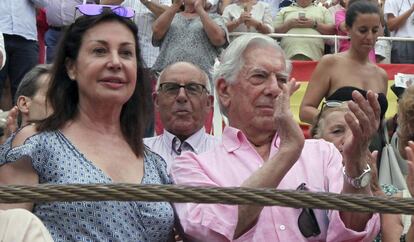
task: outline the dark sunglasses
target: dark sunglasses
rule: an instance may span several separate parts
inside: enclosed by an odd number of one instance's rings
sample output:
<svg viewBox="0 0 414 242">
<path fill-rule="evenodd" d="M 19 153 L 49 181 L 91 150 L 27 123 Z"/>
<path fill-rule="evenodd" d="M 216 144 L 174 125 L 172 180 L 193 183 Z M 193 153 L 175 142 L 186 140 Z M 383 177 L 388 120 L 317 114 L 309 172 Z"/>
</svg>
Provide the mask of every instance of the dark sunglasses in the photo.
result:
<svg viewBox="0 0 414 242">
<path fill-rule="evenodd" d="M 207 89 L 204 85 L 197 83 L 188 83 L 184 85 L 183 85 L 176 83 L 171 82 L 161 83 L 158 90 L 168 95 L 174 96 L 178 95 L 180 88 L 184 88 L 187 94 L 192 95 L 200 95 L 205 91 L 207 91 Z"/>
<path fill-rule="evenodd" d="M 303 236 L 307 238 L 312 236 L 316 236 L 320 234 L 321 232 L 315 215 L 313 211 L 313 209 L 307 208 L 302 208 L 302 210 L 298 218 L 298 225 L 299 229 Z M 308 191 L 307 186 L 306 188 L 306 183 L 301 183 L 296 190 L 301 191 Z"/>
<path fill-rule="evenodd" d="M 82 14 L 88 16 L 93 16 L 98 15 L 103 13 L 105 9 L 109 9 L 115 14 L 121 17 L 127 18 L 131 18 L 135 16 L 135 12 L 132 8 L 116 5 L 107 5 L 87 4 L 80 4 L 82 5 L 77 5 L 75 8 L 75 19 L 76 17 L 76 11 L 78 11 Z"/>
</svg>

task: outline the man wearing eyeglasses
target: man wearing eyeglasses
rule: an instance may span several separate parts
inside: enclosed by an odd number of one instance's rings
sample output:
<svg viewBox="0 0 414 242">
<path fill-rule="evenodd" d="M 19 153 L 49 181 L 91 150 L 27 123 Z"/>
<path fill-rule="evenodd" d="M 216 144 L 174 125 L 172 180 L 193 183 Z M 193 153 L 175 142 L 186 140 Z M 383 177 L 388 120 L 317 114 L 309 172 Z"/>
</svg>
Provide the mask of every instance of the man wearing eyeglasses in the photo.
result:
<svg viewBox="0 0 414 242">
<path fill-rule="evenodd" d="M 213 105 L 213 97 L 211 93 L 208 76 L 205 72 L 198 67 L 188 62 L 178 62 L 165 68 L 161 73 L 157 81 L 156 90 L 153 94 L 153 98 L 156 110 L 160 113 L 160 117 L 164 127 L 164 133 L 158 136 L 144 139 L 144 143 L 157 153 L 163 157 L 167 164 L 167 170 L 169 170 L 175 157 L 179 156 L 182 152 L 187 151 L 198 153 L 206 151 L 213 147 L 219 141 L 215 137 L 206 133 L 203 125 Z"/>
<path fill-rule="evenodd" d="M 196 155 L 186 153 L 175 159 L 171 169 L 171 174 L 174 182 L 181 185 L 202 186 L 239 186 L 255 188 L 270 188 L 356 194 L 371 194 L 369 183 L 370 179 L 370 169 L 367 163 L 367 152 L 370 139 L 375 133 L 379 125 L 380 108 L 374 93 L 369 91 L 367 101 L 356 91 L 353 96 L 354 101 L 349 104 L 352 114 L 347 114 L 346 120 L 352 131 L 353 137 L 346 141 L 342 157 L 338 150 L 330 143 L 320 140 L 305 140 L 302 131 L 294 119 L 290 109 L 290 95 L 299 88 L 294 79 L 288 80 L 291 66 L 283 51 L 274 40 L 267 36 L 259 34 L 248 34 L 235 39 L 221 55 L 220 64 L 215 71 L 214 76 L 216 91 L 222 113 L 228 117 L 229 125 L 224 129 L 221 142 L 209 151 Z M 346 212 L 269 206 L 208 204 L 178 203 L 174 205 L 184 231 L 191 241 L 279 241 L 283 242 L 298 241 L 371 241 L 379 231 L 379 214 Z"/>
</svg>

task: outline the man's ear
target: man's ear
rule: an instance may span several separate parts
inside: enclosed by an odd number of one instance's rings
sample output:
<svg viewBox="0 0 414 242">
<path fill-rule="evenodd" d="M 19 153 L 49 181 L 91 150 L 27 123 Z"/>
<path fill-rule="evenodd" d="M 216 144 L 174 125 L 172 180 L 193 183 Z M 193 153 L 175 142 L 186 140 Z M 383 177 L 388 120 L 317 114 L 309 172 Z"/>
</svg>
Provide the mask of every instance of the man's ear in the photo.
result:
<svg viewBox="0 0 414 242">
<path fill-rule="evenodd" d="M 219 79 L 218 79 L 216 83 L 216 87 L 217 97 L 219 100 L 218 100 L 224 108 L 226 108 L 230 105 L 231 99 L 230 95 L 229 90 L 230 85 L 227 83 L 225 79 L 221 78 Z"/>
<path fill-rule="evenodd" d="M 67 58 L 65 61 L 65 65 L 66 69 L 68 75 L 71 80 L 76 80 L 76 75 L 77 71 L 76 70 L 76 66 L 72 60 Z"/>
<path fill-rule="evenodd" d="M 29 111 L 30 103 L 31 103 L 31 99 L 28 97 L 22 95 L 18 97 L 16 104 L 20 112 L 24 115 L 28 115 Z"/>
</svg>

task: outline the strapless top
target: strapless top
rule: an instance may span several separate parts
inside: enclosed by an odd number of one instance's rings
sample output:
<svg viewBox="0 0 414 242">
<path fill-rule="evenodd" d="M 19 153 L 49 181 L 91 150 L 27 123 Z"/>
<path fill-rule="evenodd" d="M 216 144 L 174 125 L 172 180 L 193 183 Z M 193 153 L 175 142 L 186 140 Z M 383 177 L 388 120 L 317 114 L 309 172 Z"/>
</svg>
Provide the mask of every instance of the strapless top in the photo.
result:
<svg viewBox="0 0 414 242">
<path fill-rule="evenodd" d="M 348 101 L 352 100 L 352 92 L 355 90 L 359 91 L 364 97 L 366 97 L 367 91 L 356 87 L 349 86 L 345 86 L 336 90 L 333 94 L 326 98 L 327 101 Z M 378 101 L 380 105 L 381 111 L 381 120 L 383 119 L 388 107 L 388 102 L 386 96 L 382 93 L 378 93 Z"/>
</svg>

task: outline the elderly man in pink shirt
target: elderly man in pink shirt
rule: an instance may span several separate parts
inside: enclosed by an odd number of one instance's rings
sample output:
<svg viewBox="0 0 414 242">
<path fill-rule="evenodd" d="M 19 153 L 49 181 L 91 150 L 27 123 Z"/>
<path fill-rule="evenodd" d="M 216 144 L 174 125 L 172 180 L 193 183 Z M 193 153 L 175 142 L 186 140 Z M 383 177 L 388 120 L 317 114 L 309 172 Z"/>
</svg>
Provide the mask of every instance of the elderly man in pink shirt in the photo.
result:
<svg viewBox="0 0 414 242">
<path fill-rule="evenodd" d="M 347 114 L 346 120 L 352 131 L 353 136 L 346 143 L 342 154 L 330 143 L 320 140 L 305 140 L 301 130 L 293 118 L 290 108 L 290 95 L 299 88 L 294 79 L 288 81 L 291 65 L 286 59 L 283 51 L 272 38 L 259 34 L 248 34 L 235 39 L 221 56 L 221 63 L 215 71 L 215 86 L 222 113 L 228 117 L 229 126 L 224 129 L 222 141 L 210 151 L 198 155 L 188 152 L 177 158 L 172 166 L 171 175 L 177 184 L 197 186 L 240 186 L 256 188 L 307 189 L 311 191 L 358 194 L 371 194 L 369 185 L 370 177 L 370 168 L 367 163 L 369 142 L 379 125 L 380 108 L 374 93 L 370 91 L 366 99 L 358 93 L 353 93 L 354 101 L 349 103 L 351 113 Z M 174 204 L 182 226 L 189 240 L 194 241 L 340 241 L 371 241 L 378 234 L 380 222 L 377 214 L 289 208 L 285 207 L 268 207 L 244 205 L 200 204 Z"/>
</svg>

